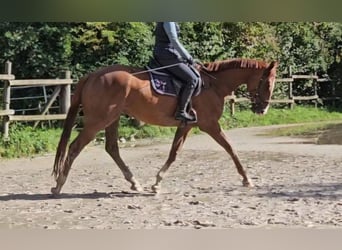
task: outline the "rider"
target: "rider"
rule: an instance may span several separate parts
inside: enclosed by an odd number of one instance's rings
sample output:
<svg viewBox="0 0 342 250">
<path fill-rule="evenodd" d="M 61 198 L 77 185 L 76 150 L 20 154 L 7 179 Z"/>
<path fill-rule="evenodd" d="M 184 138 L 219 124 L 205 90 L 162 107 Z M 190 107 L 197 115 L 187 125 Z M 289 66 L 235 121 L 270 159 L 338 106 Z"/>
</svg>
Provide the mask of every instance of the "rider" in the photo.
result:
<svg viewBox="0 0 342 250">
<path fill-rule="evenodd" d="M 187 107 L 191 100 L 191 97 L 199 81 L 199 77 L 191 67 L 194 63 L 193 58 L 178 40 L 179 30 L 179 25 L 175 22 L 158 22 L 155 29 L 155 46 L 153 51 L 153 55 L 156 61 L 163 66 L 178 64 L 178 65 L 167 68 L 168 71 L 180 79 L 186 85 L 182 87 L 179 99 L 179 105 L 175 117 L 176 120 L 188 121 L 192 122 L 196 121 L 196 117 L 187 112 Z"/>
</svg>

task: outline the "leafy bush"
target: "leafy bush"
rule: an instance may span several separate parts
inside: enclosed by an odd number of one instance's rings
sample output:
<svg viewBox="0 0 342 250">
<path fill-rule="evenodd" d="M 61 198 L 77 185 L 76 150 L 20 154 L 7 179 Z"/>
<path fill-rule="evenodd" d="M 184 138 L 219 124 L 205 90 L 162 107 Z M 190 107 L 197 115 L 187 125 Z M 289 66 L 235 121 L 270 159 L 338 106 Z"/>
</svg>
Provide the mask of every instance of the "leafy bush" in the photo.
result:
<svg viewBox="0 0 342 250">
<path fill-rule="evenodd" d="M 154 23 L 128 22 L 84 22 L 80 23 L 52 22 L 45 23 L 41 22 L 0 22 L 0 69 L 8 59 L 12 61 L 13 71 L 17 79 L 24 78 L 52 78 L 61 77 L 61 73 L 68 69 L 72 71 L 72 78 L 76 79 L 87 73 L 104 66 L 116 63 L 126 64 L 142 67 L 147 64 L 152 53 Z M 309 74 L 316 72 L 320 76 L 328 74 L 335 83 L 335 96 L 342 96 L 342 23 L 326 22 L 210 22 L 183 22 L 179 25 L 181 29 L 181 40 L 192 55 L 202 61 L 211 61 L 239 57 L 244 57 L 262 59 L 268 61 L 279 60 L 278 78 L 288 75 L 291 67 L 292 73 Z M 0 157 L 9 157 L 29 155 L 39 152 L 49 152 L 56 144 L 59 137 L 58 133 L 53 130 L 35 130 L 29 127 L 17 125 L 16 127 L 11 126 L 11 142 L 0 142 Z M 306 121 L 314 119 L 335 119 L 338 113 L 331 113 L 324 110 L 317 110 L 311 113 L 298 107 L 294 110 L 280 109 L 270 109 L 269 114 L 264 117 L 255 116 L 248 111 L 237 112 L 235 116 L 231 118 L 227 111 L 220 121 L 223 126 L 228 127 L 247 126 L 265 124 L 276 124 L 280 122 L 289 122 Z M 145 126 L 138 128 L 131 125 L 129 119 L 123 118 L 121 122 L 120 131 L 121 136 L 128 138 L 132 135 L 139 138 L 164 135 L 173 133 L 174 129 L 151 126 Z M 295 90 L 297 95 L 304 95 L 307 89 L 305 85 L 311 83 L 304 83 Z M 332 96 L 331 88 L 319 88 L 320 95 Z M 284 95 L 285 87 L 275 90 L 275 96 Z"/>
<path fill-rule="evenodd" d="M 34 129 L 31 127 L 13 123 L 10 128 L 10 140 L 6 141 L 0 140 L 0 158 L 25 157 L 31 156 L 33 155 L 46 153 L 54 151 L 59 140 L 61 132 L 61 129 Z"/>
</svg>

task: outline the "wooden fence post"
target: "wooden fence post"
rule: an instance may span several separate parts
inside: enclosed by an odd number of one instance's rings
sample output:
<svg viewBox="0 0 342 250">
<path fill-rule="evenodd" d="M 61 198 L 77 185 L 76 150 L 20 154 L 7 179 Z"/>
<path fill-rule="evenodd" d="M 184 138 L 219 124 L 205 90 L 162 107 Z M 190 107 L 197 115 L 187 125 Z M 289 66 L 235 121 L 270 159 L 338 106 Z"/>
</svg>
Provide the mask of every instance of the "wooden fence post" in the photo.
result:
<svg viewBox="0 0 342 250">
<path fill-rule="evenodd" d="M 60 98 L 60 109 L 62 114 L 66 114 L 68 111 L 70 106 L 71 100 L 71 85 L 69 84 L 61 87 Z M 65 70 L 65 79 L 71 79 L 71 71 L 67 70 L 66 72 Z"/>
<path fill-rule="evenodd" d="M 293 100 L 293 81 L 289 81 L 291 82 L 288 82 L 288 98 L 291 100 Z M 288 75 L 289 73 L 289 78 L 292 78 L 292 68 L 290 65 L 289 67 L 288 71 L 289 69 Z M 290 102 L 289 107 L 291 109 L 295 108 L 294 107 L 294 102 Z"/>
<path fill-rule="evenodd" d="M 315 106 L 316 109 L 318 107 L 318 89 L 317 91 L 318 85 L 318 81 L 317 72 L 315 72 L 314 75 L 315 76 L 317 77 L 313 79 L 314 97 L 315 95 L 317 98 L 317 99 L 314 100 Z"/>
<path fill-rule="evenodd" d="M 3 107 L 5 111 L 9 111 L 10 109 L 10 94 L 11 90 L 10 83 L 7 81 L 5 81 L 3 91 Z M 9 122 L 10 124 L 9 118 L 8 116 L 4 116 L 3 119 L 3 138 L 4 140 L 8 140 L 9 138 Z M 5 66 L 5 74 L 10 75 L 11 75 L 12 71 L 12 64 L 10 61 L 6 61 Z"/>
<path fill-rule="evenodd" d="M 331 94 L 333 98 L 333 103 L 332 101 L 333 105 L 334 109 L 336 106 L 336 88 L 335 81 L 331 81 L 330 79 L 331 88 L 331 92 L 332 90 Z"/>
<path fill-rule="evenodd" d="M 230 113 L 232 117 L 235 113 L 235 95 L 234 90 L 231 94 L 232 99 L 229 100 L 230 106 Z"/>
</svg>

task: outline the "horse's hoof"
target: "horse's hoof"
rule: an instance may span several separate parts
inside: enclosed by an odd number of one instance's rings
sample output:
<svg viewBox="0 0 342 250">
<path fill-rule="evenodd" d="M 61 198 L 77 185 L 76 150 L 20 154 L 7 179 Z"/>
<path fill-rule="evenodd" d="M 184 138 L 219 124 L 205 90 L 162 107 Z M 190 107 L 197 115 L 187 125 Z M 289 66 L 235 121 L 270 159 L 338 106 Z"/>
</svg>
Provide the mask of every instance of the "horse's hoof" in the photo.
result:
<svg viewBox="0 0 342 250">
<path fill-rule="evenodd" d="M 242 183 L 244 187 L 246 187 L 250 188 L 254 187 L 254 184 L 249 180 L 243 180 Z"/>
<path fill-rule="evenodd" d="M 139 192 L 142 192 L 143 190 L 143 188 L 138 184 L 132 184 L 131 189 L 131 190 Z"/>
<path fill-rule="evenodd" d="M 161 187 L 158 185 L 152 185 L 151 190 L 152 188 L 152 192 L 157 194 L 160 193 Z"/>
<path fill-rule="evenodd" d="M 60 192 L 56 187 L 52 187 L 51 189 L 51 193 L 55 196 L 59 194 Z"/>
</svg>

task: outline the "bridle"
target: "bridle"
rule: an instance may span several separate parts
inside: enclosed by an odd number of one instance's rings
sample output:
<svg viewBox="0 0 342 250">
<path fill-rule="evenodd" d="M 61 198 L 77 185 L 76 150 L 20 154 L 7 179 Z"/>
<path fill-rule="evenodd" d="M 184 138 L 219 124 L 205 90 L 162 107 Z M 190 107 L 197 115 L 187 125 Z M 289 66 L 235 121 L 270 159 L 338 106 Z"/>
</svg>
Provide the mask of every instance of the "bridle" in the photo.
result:
<svg viewBox="0 0 342 250">
<path fill-rule="evenodd" d="M 260 93 L 262 88 L 265 83 L 267 79 L 264 74 L 263 74 L 259 81 L 259 82 L 256 88 L 253 90 L 243 94 L 244 97 L 248 98 L 251 102 L 252 104 L 256 105 L 267 104 L 267 106 L 270 102 L 270 99 L 266 99 L 268 100 L 262 98 Z"/>
</svg>

